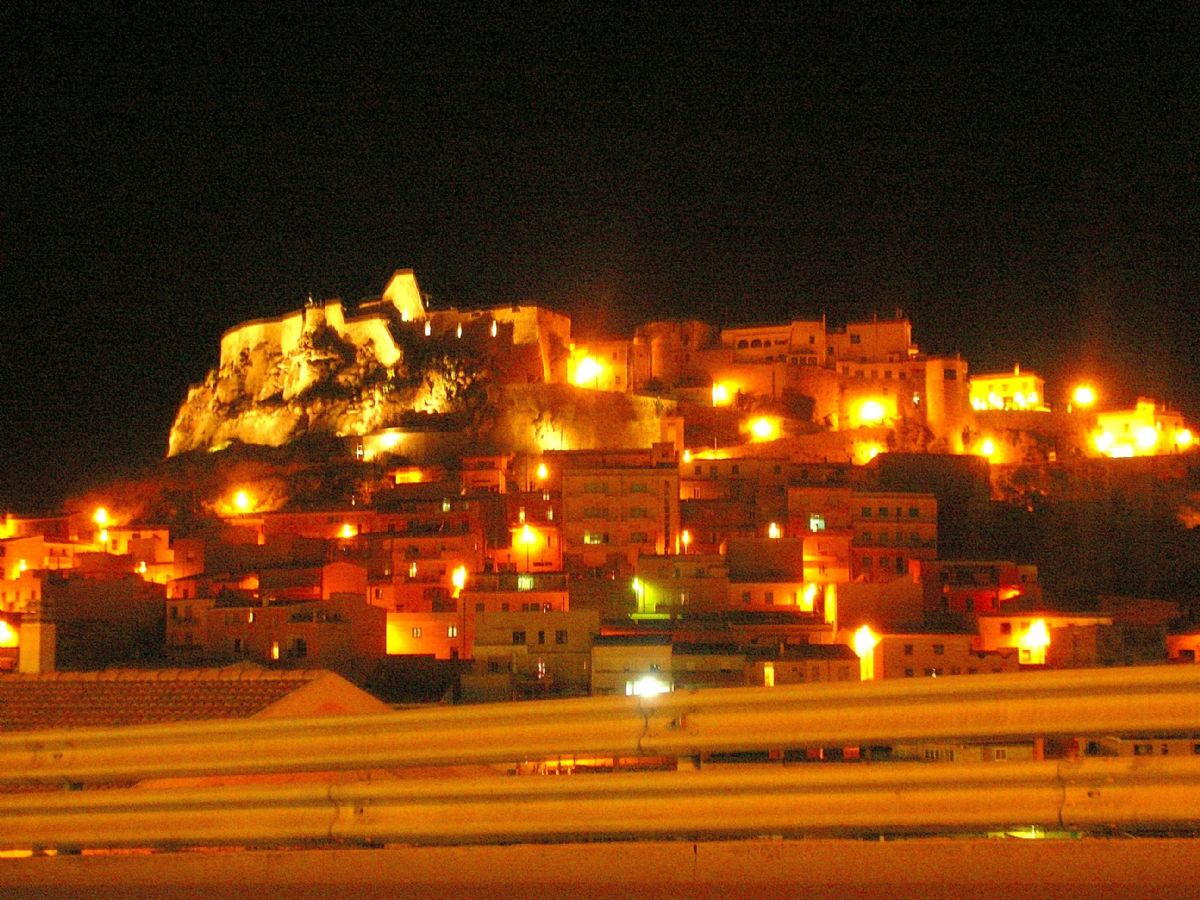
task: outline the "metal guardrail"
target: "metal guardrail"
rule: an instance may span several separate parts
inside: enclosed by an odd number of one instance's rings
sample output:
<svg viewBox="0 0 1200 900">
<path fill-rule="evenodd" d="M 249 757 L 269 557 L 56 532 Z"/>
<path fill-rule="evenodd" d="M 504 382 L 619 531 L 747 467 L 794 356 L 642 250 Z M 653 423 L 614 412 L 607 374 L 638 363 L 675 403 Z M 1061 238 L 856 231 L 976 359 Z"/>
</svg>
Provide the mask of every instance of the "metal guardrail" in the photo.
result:
<svg viewBox="0 0 1200 900">
<path fill-rule="evenodd" d="M 601 776 L 372 781 L 350 784 L 244 785 L 201 789 L 129 789 L 0 795 L 1 844 L 28 848 L 242 846 L 343 842 L 456 844 L 593 839 L 708 838 L 804 834 L 847 835 L 985 831 L 1013 827 L 1055 829 L 1191 829 L 1200 826 L 1200 759 L 1107 759 L 946 765 L 912 763 L 749 767 L 746 771 L 641 773 Z"/>
<path fill-rule="evenodd" d="M 1015 826 L 1078 829 L 1200 830 L 1200 757 L 1143 757 L 985 763 L 761 766 L 566 777 L 387 778 L 357 783 L 265 784 L 256 779 L 222 787 L 156 787 L 0 793 L 0 848 L 149 847 L 357 842 L 475 843 L 580 839 L 982 831 Z M 0 735 L 0 777 L 11 785 L 139 782 L 171 776 L 229 776 L 541 760 L 562 756 L 680 756 L 727 751 L 948 741 L 1027 739 L 1043 735 L 1187 734 L 1200 730 L 1200 667 L 1178 666 L 704 691 L 647 698 L 602 698 L 435 709 L 349 717 L 232 721 Z"/>
<path fill-rule="evenodd" d="M 964 740 L 1020 740 L 1046 735 L 1191 733 L 1200 729 L 1200 666 L 1166 666 L 952 677 L 948 678 L 679 692 L 646 698 L 593 698 L 444 708 L 344 717 L 222 721 L 150 726 L 0 734 L 0 782 L 107 783 L 164 777 L 344 770 L 525 761 L 573 755 L 682 756 L 719 752 Z"/>
</svg>

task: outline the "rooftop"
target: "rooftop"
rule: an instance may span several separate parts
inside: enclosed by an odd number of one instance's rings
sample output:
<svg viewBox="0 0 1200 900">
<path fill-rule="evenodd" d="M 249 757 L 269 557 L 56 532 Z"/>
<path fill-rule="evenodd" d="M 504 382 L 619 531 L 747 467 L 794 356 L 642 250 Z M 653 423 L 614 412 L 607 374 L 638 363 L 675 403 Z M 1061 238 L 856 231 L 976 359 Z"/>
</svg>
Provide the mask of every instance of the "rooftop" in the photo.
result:
<svg viewBox="0 0 1200 900">
<path fill-rule="evenodd" d="M 37 675 L 0 675 L 0 732 L 32 731 L 52 729 L 120 726 L 249 717 L 257 715 L 294 692 L 332 674 L 323 670 L 276 671 L 252 666 L 231 666 L 223 668 L 138 670 L 117 669 L 89 672 L 56 672 Z"/>
</svg>

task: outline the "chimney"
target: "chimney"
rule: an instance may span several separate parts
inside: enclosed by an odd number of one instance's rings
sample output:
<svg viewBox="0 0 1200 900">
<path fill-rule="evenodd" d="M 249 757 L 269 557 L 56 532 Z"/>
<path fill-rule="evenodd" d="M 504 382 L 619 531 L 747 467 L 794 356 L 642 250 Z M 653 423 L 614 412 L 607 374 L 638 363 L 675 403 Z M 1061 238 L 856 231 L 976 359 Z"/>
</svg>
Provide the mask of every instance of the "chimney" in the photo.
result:
<svg viewBox="0 0 1200 900">
<path fill-rule="evenodd" d="M 41 674 L 55 671 L 56 663 L 56 627 L 53 621 L 53 617 L 44 601 L 32 603 L 23 618 L 19 630 L 18 661 L 18 672 L 22 674 Z"/>
</svg>

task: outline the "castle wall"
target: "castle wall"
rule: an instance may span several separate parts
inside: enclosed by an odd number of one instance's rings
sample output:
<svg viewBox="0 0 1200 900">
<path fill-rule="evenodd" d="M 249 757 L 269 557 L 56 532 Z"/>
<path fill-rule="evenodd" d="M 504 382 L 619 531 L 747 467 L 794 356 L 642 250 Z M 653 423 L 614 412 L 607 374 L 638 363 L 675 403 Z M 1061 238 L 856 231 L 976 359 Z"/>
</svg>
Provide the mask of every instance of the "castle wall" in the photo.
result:
<svg viewBox="0 0 1200 900">
<path fill-rule="evenodd" d="M 386 320 L 381 316 L 366 316 L 345 320 L 340 333 L 349 341 L 359 347 L 366 345 L 368 341 L 373 343 L 375 357 L 381 365 L 390 368 L 398 362 L 402 355 L 392 336 Z"/>
</svg>

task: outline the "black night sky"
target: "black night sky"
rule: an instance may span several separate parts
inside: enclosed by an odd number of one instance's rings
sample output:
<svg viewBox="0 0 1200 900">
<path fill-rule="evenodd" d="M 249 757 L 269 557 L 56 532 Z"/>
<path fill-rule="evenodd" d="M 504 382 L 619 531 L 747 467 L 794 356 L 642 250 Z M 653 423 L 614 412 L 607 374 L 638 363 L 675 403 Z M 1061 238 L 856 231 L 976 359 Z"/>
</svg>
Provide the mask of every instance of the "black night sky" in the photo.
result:
<svg viewBox="0 0 1200 900">
<path fill-rule="evenodd" d="M 0 349 L 0 508 L 40 509 L 122 466 L 162 456 L 177 403 L 217 360 L 219 333 L 237 322 L 298 307 L 308 292 L 353 301 L 379 292 L 393 268 L 411 265 L 435 304 L 472 305 L 531 299 L 571 313 L 577 332 L 623 333 L 647 317 L 698 315 L 723 323 L 828 314 L 834 322 L 904 308 L 923 349 L 966 354 L 975 371 L 1021 364 L 1045 374 L 1058 401 L 1069 379 L 1086 372 L 1122 401 L 1147 393 L 1200 418 L 1197 348 L 1200 14 L 1141 4 L 1067 17 L 966 6 L 958 15 L 916 13 L 913 6 L 751 11 L 668 6 L 560 9 L 554 22 L 515 19 L 492 8 L 369 15 L 340 5 L 318 12 L 283 5 L 239 13 L 214 4 L 147 16 L 98 7 L 12 3 L 0 14 L 3 126 L 0 186 L 0 287 L 7 312 Z"/>
</svg>

